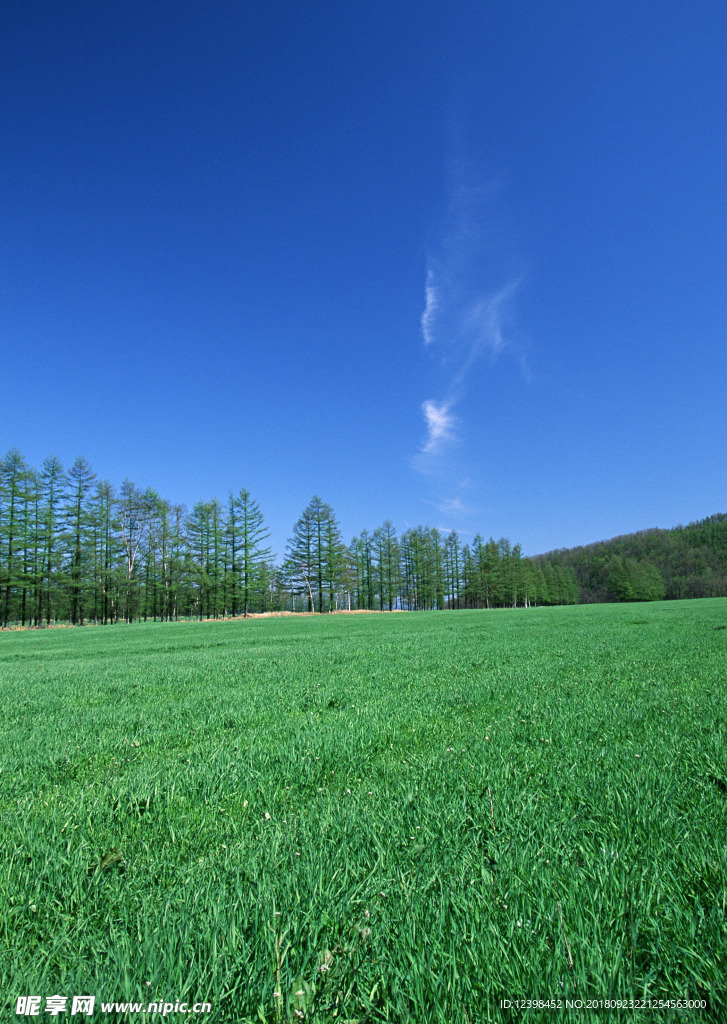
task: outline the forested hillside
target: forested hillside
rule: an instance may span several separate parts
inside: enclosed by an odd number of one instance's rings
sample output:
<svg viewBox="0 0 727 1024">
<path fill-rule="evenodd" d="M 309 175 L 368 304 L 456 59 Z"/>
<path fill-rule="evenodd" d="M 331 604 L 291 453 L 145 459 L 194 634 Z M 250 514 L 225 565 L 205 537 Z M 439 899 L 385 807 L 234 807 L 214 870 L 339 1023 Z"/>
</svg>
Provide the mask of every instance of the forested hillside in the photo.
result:
<svg viewBox="0 0 727 1024">
<path fill-rule="evenodd" d="M 719 513 L 700 521 L 670 529 L 650 529 L 581 547 L 550 552 L 536 559 L 545 569 L 548 565 L 572 571 L 578 584 L 579 602 L 649 600 L 727 596 L 727 514 Z"/>
<path fill-rule="evenodd" d="M 525 559 L 519 544 L 478 534 L 467 544 L 456 534 L 421 525 L 398 534 L 390 519 L 371 531 L 365 529 L 346 545 L 332 507 L 315 495 L 294 525 L 283 556 L 272 553 L 262 510 L 246 488 L 229 493 L 226 501 L 200 501 L 189 510 L 125 479 L 118 491 L 106 480 L 100 480 L 82 456 L 66 471 L 56 457 L 47 458 L 39 470 L 30 467 L 16 448 L 0 460 L 0 626 L 129 622 L 140 619 L 216 618 L 271 611 L 413 610 L 510 607 L 727 595 L 727 516 L 721 515 L 675 530 L 652 530 L 588 546 Z"/>
</svg>

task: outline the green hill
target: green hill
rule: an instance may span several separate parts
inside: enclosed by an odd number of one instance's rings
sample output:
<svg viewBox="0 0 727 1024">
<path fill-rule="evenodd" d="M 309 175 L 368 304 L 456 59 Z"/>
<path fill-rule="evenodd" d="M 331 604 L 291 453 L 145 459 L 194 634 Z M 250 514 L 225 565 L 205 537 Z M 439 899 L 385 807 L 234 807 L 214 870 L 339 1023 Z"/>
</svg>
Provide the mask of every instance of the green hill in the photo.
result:
<svg viewBox="0 0 727 1024">
<path fill-rule="evenodd" d="M 727 596 L 727 513 L 718 513 L 703 520 L 670 529 L 649 529 L 584 546 L 553 551 L 537 557 L 535 561 L 545 567 L 549 566 L 572 570 L 578 585 L 580 602 L 651 600 Z"/>
</svg>

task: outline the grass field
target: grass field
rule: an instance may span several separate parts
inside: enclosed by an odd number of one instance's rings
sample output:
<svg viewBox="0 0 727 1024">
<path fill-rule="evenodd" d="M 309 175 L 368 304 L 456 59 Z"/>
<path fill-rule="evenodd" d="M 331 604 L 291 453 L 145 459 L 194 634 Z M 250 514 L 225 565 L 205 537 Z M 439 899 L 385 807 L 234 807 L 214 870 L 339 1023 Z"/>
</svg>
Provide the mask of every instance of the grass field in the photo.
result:
<svg viewBox="0 0 727 1024">
<path fill-rule="evenodd" d="M 14 1021 L 18 996 L 67 996 L 67 1013 L 43 1020 L 90 1020 L 70 1014 L 72 995 L 96 995 L 95 1020 L 162 1019 L 162 1014 L 101 1013 L 100 1002 L 211 1002 L 204 1016 L 168 1012 L 166 1019 L 215 1022 L 376 1021 L 461 1024 L 500 1020 L 727 1021 L 727 599 L 705 601 L 504 611 L 283 618 L 224 623 L 154 624 L 0 634 L 0 916 L 0 1018 Z M 575 1010 L 565 1001 L 701 999 L 702 1010 Z M 501 1009 L 502 1000 L 562 1000 L 560 1011 Z"/>
</svg>

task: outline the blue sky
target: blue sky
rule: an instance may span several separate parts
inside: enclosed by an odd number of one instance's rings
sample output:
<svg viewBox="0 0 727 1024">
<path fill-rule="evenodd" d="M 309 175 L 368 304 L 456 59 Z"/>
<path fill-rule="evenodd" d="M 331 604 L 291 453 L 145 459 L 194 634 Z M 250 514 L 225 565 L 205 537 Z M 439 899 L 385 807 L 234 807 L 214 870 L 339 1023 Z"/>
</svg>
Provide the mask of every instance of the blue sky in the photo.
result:
<svg viewBox="0 0 727 1024">
<path fill-rule="evenodd" d="M 116 486 L 126 477 L 186 505 L 247 486 L 261 504 L 278 554 L 314 492 L 334 506 L 346 539 L 391 517 L 399 531 L 419 523 L 520 542 L 528 555 L 652 526 L 669 526 L 726 510 L 727 360 L 727 8 L 720 2 L 452 2 L 158 2 L 6 0 L 0 11 L 0 218 L 0 450 L 18 446 L 34 466 L 55 452 L 67 467 L 79 453 Z"/>
</svg>

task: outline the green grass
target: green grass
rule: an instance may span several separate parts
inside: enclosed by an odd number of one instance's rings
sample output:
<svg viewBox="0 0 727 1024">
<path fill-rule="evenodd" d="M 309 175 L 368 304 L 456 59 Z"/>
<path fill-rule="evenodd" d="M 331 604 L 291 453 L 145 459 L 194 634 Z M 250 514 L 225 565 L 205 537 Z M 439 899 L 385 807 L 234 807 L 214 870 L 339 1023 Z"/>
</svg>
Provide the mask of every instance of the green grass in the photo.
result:
<svg viewBox="0 0 727 1024">
<path fill-rule="evenodd" d="M 694 602 L 506 611 L 261 619 L 230 623 L 148 625 L 0 634 L 0 1003 L 2 1020 L 14 1019 L 17 996 L 73 994 L 95 994 L 98 1021 L 100 1001 L 210 1001 L 211 1014 L 166 1017 L 216 1023 L 374 1021 L 461 1024 L 499 1020 L 676 1021 L 676 1011 L 567 1011 L 565 999 L 699 999 L 708 1007 L 685 1014 L 688 1021 L 727 1021 L 727 599 Z M 561 999 L 561 1011 L 501 1011 L 500 999 Z"/>
</svg>

